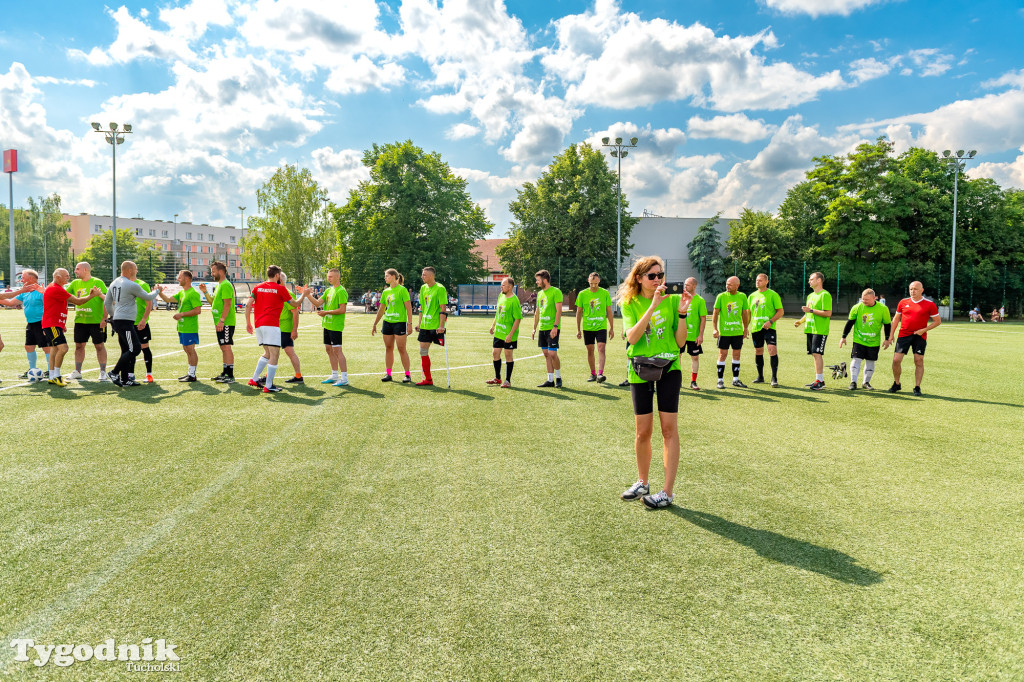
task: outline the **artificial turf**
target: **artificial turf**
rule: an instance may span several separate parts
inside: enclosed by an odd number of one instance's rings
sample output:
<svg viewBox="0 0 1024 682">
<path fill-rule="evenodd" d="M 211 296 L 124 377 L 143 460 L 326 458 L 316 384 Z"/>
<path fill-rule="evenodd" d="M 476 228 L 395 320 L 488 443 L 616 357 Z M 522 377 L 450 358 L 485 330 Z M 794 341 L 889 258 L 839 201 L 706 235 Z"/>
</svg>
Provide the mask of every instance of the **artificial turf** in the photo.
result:
<svg viewBox="0 0 1024 682">
<path fill-rule="evenodd" d="M 206 381 L 221 369 L 211 321 L 203 314 L 198 384 L 178 384 L 185 364 L 167 312 L 153 314 L 156 384 L 128 390 L 96 382 L 95 355 L 88 349 L 86 380 L 64 389 L 15 381 L 24 366 L 21 313 L 2 311 L 0 509 L 0 672 L 20 679 L 132 679 L 124 664 L 93 660 L 62 668 L 14 661 L 10 640 L 26 636 L 40 643 L 137 643 L 147 636 L 176 644 L 182 680 L 423 679 L 1021 679 L 1024 675 L 1024 447 L 1024 387 L 1018 375 L 1024 326 L 947 324 L 930 333 L 923 399 L 909 396 L 913 366 L 907 358 L 903 393 L 889 395 L 891 350 L 881 354 L 873 393 L 846 390 L 848 378 L 817 394 L 802 387 L 814 378 L 800 331 L 780 323 L 781 387 L 715 390 L 714 356 L 703 356 L 700 394 L 685 389 L 680 404 L 682 456 L 674 506 L 654 513 L 617 497 L 636 477 L 630 392 L 615 386 L 624 374 L 623 343 L 609 343 L 608 383 L 586 383 L 585 351 L 573 332 L 562 343 L 564 389 L 540 389 L 544 364 L 524 327 L 511 391 L 491 387 L 489 319 L 453 318 L 449 326 L 452 389 L 446 390 L 443 352 L 433 349 L 435 388 L 380 383 L 384 344 L 369 334 L 371 317 L 351 313 L 344 335 L 352 386 L 322 386 L 315 377 L 328 373 L 317 318 L 304 314 L 297 347 L 308 383 L 273 396 Z M 251 373 L 258 352 L 240 324 L 236 348 L 238 377 Z M 842 320 L 834 321 L 825 362 L 850 361 L 837 347 Z M 753 379 L 753 350 L 747 344 L 740 378 Z M 657 426 L 652 488 L 662 484 Z"/>
</svg>

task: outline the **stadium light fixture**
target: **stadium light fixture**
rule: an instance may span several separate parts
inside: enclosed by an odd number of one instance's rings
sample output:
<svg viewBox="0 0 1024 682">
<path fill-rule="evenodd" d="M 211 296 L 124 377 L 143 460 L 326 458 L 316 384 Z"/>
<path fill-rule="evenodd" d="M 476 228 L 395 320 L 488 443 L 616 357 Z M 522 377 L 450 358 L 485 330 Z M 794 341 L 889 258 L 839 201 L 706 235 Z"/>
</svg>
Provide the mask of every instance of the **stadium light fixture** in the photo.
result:
<svg viewBox="0 0 1024 682">
<path fill-rule="evenodd" d="M 119 271 L 117 264 L 116 207 L 116 150 L 117 146 L 124 143 L 124 135 L 133 133 L 131 124 L 125 124 L 123 130 L 118 131 L 118 122 L 109 122 L 109 132 L 102 130 L 99 123 L 93 122 L 91 125 L 94 132 L 102 133 L 106 142 L 112 146 L 112 197 L 113 201 L 112 222 L 112 276 L 116 277 Z"/>
<path fill-rule="evenodd" d="M 621 160 L 626 157 L 628 153 L 627 148 L 636 148 L 638 141 L 638 137 L 632 137 L 629 145 L 623 144 L 623 138 L 616 136 L 614 144 L 609 144 L 609 137 L 602 137 L 602 146 L 611 148 L 611 156 L 617 159 L 618 168 L 617 177 L 617 228 L 616 251 L 616 269 L 615 276 L 616 288 L 621 282 L 621 186 Z"/>
<path fill-rule="evenodd" d="M 958 182 L 959 175 L 964 168 L 967 161 L 973 159 L 977 153 L 977 150 L 972 150 L 966 154 L 961 148 L 953 155 L 950 150 L 944 150 L 942 160 L 947 166 L 947 171 L 952 171 L 954 178 L 953 217 L 951 255 L 951 268 L 949 288 L 949 296 L 948 319 L 952 322 L 954 311 L 954 290 L 956 249 Z"/>
</svg>

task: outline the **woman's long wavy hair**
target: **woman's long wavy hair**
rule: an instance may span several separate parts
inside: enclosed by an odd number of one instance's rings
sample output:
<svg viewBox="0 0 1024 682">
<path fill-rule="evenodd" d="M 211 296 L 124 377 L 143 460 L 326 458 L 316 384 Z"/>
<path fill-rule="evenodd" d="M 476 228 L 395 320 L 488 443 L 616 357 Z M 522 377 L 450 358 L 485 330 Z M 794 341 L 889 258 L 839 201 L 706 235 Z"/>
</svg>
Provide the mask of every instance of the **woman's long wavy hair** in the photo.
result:
<svg viewBox="0 0 1024 682">
<path fill-rule="evenodd" d="M 617 292 L 616 299 L 620 304 L 626 304 L 641 295 L 642 288 L 639 280 L 643 276 L 655 265 L 659 265 L 664 273 L 665 271 L 665 264 L 662 258 L 658 256 L 647 256 L 638 258 L 634 263 L 628 275 L 620 285 Z"/>
</svg>

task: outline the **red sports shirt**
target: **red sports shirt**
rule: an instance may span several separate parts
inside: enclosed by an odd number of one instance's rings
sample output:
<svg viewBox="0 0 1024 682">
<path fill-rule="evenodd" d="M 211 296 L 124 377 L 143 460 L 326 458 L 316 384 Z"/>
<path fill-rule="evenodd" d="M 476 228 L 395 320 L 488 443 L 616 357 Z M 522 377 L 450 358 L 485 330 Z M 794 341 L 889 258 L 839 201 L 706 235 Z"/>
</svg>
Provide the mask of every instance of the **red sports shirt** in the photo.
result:
<svg viewBox="0 0 1024 682">
<path fill-rule="evenodd" d="M 66 323 L 68 312 L 67 300 L 72 295 L 61 286 L 51 283 L 44 291 L 43 299 L 44 311 L 41 322 L 42 328 L 58 327 L 62 329 L 66 329 Z"/>
<path fill-rule="evenodd" d="M 268 281 L 259 285 L 253 289 L 255 317 L 255 326 L 279 327 L 281 312 L 286 301 L 292 300 L 290 292 L 284 285 Z"/>
<path fill-rule="evenodd" d="M 915 303 L 910 297 L 900 301 L 896 308 L 896 313 L 902 316 L 898 337 L 902 338 L 913 335 L 915 331 L 927 328 L 930 318 L 938 316 L 938 309 L 934 302 L 923 298 Z M 921 334 L 922 338 L 927 338 L 926 334 Z"/>
</svg>

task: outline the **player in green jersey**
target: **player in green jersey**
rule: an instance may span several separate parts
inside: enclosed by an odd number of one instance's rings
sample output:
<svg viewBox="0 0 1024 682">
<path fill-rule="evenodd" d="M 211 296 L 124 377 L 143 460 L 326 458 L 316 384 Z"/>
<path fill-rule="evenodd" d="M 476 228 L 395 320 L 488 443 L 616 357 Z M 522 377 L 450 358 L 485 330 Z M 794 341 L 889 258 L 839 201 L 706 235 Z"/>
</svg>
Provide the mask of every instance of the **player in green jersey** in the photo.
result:
<svg viewBox="0 0 1024 682">
<path fill-rule="evenodd" d="M 752 383 L 764 383 L 764 351 L 766 346 L 770 357 L 771 375 L 771 387 L 778 387 L 777 372 L 778 366 L 776 322 L 785 315 L 781 299 L 778 293 L 768 288 L 769 280 L 767 274 L 761 273 L 756 276 L 756 291 L 751 293 L 748 298 L 752 321 L 752 332 L 751 336 L 755 350 L 755 360 L 758 377 Z"/>
<path fill-rule="evenodd" d="M 233 339 L 236 325 L 235 294 L 233 284 L 228 280 L 226 264 L 220 261 L 214 261 L 211 265 L 211 272 L 217 284 L 216 288 L 213 294 L 208 293 L 205 282 L 199 285 L 199 289 L 211 308 L 218 344 L 222 353 L 222 372 L 211 380 L 222 383 L 234 383 L 233 368 L 234 370 Z"/>
<path fill-rule="evenodd" d="M 511 388 L 510 381 L 514 365 L 513 354 L 517 346 L 519 328 L 523 317 L 520 302 L 514 291 L 514 280 L 510 277 L 506 277 L 501 284 L 501 294 L 497 301 L 495 317 L 490 329 L 493 338 L 492 345 L 492 357 L 495 374 L 494 379 L 486 381 L 490 385 L 499 385 L 504 388 Z M 501 379 L 501 353 L 504 349 L 506 364 L 506 377 L 503 383 Z"/>
<path fill-rule="evenodd" d="M 891 330 L 891 320 L 889 310 L 876 300 L 875 292 L 871 289 L 865 289 L 862 293 L 861 301 L 851 309 L 839 346 L 843 347 L 851 330 L 854 334 L 851 356 L 851 377 L 850 390 L 857 390 L 857 381 L 862 361 L 864 364 L 864 377 L 863 388 L 869 390 L 873 389 L 870 383 L 880 346 L 884 349 L 888 349 Z M 884 336 L 880 335 L 884 327 Z"/>
<path fill-rule="evenodd" d="M 384 319 L 382 334 L 385 345 L 385 364 L 386 374 L 380 381 L 391 382 L 395 348 L 397 348 L 405 372 L 402 383 L 411 383 L 411 371 L 410 360 L 407 350 L 407 340 L 412 331 L 412 307 L 408 290 L 404 286 L 404 276 L 392 267 L 384 272 L 384 279 L 387 286 L 382 292 L 380 305 L 370 333 L 375 336 L 380 318 Z"/>
<path fill-rule="evenodd" d="M 322 299 L 307 293 L 307 297 L 315 306 L 323 308 L 317 314 L 322 318 L 324 347 L 332 368 L 332 376 L 320 383 L 342 387 L 348 385 L 347 360 L 343 351 L 343 334 L 348 298 L 347 290 L 340 284 L 340 270 L 332 267 L 326 275 L 330 286 L 324 290 Z"/>
<path fill-rule="evenodd" d="M 614 321 L 612 301 L 608 290 L 600 287 L 601 279 L 598 273 L 592 272 L 588 278 L 589 287 L 579 292 L 575 301 L 576 311 L 577 339 L 583 338 L 587 350 L 588 362 L 591 372 L 588 382 L 604 382 L 606 379 L 603 372 L 606 360 L 606 344 L 614 335 Z M 597 353 L 597 365 L 595 368 L 595 345 Z"/>
<path fill-rule="evenodd" d="M 73 339 L 75 343 L 74 361 L 76 369 L 68 378 L 80 381 L 83 377 L 81 372 L 84 361 L 87 343 L 91 341 L 95 348 L 97 360 L 100 368 L 99 381 L 110 381 L 106 371 L 107 353 L 104 343 L 107 339 L 106 322 L 102 300 L 92 299 L 85 304 L 76 307 Z M 98 288 L 104 295 L 107 290 L 106 284 L 99 279 L 92 276 L 91 265 L 83 260 L 77 264 L 74 271 L 76 278 L 66 286 L 66 290 L 76 297 L 87 297 L 93 288 Z"/>
<path fill-rule="evenodd" d="M 159 296 L 167 304 L 176 303 L 179 309 L 172 317 L 178 322 L 176 327 L 180 342 L 188 362 L 187 373 L 178 379 L 179 383 L 193 382 L 197 381 L 198 354 L 196 348 L 199 342 L 199 323 L 198 318 L 202 311 L 202 299 L 198 290 L 192 287 L 193 275 L 191 270 L 181 270 L 178 274 L 176 280 L 181 287 L 179 291 L 169 298 L 161 288 Z"/>
<path fill-rule="evenodd" d="M 684 281 L 684 290 L 690 295 L 691 299 L 686 321 L 687 331 L 687 340 L 685 346 L 681 351 L 687 353 L 691 359 L 691 381 L 690 386 L 691 390 L 700 390 L 697 380 L 700 356 L 703 352 L 702 345 L 707 319 L 707 307 L 704 298 L 696 293 L 698 281 L 693 276 Z"/>
<path fill-rule="evenodd" d="M 824 275 L 820 272 L 813 272 L 807 280 L 813 291 L 807 296 L 806 305 L 802 307 L 804 317 L 796 321 L 795 326 L 805 323 L 805 331 L 807 342 L 807 354 L 812 355 L 816 377 L 814 382 L 805 386 L 813 390 L 821 390 L 825 387 L 824 374 L 823 354 L 829 330 L 829 325 L 832 314 L 832 299 L 830 293 L 824 289 Z"/>
<path fill-rule="evenodd" d="M 725 362 L 731 347 L 732 351 L 732 383 L 734 387 L 747 388 L 739 379 L 741 349 L 744 340 L 749 334 L 750 310 L 747 296 L 739 292 L 740 280 L 734 276 L 726 280 L 726 291 L 718 295 L 715 302 L 712 322 L 713 336 L 717 341 L 718 352 L 717 373 L 717 387 L 721 389 L 725 388 L 724 381 Z"/>
<path fill-rule="evenodd" d="M 680 349 L 684 347 L 687 335 L 686 319 L 691 299 L 689 292 L 678 295 L 668 295 L 666 290 L 664 262 L 657 256 L 638 258 L 617 292 L 628 346 L 627 355 L 631 360 L 629 375 L 636 428 L 635 451 L 638 474 L 638 481 L 620 495 L 622 499 L 631 500 L 641 498 L 645 506 L 652 509 L 667 507 L 673 502 L 673 488 L 679 461 L 678 405 L 682 378 L 680 367 Z M 664 487 L 658 494 L 650 495 L 649 473 L 652 456 L 653 412 L 656 396 L 664 448 Z M 662 364 L 659 370 L 654 363 Z"/>
<path fill-rule="evenodd" d="M 448 298 L 446 288 L 436 281 L 436 270 L 429 265 L 421 270 L 422 285 L 420 291 L 420 309 L 419 322 L 415 328 L 418 333 L 418 340 L 420 347 L 421 364 L 424 377 L 416 386 L 433 386 L 429 353 L 431 343 L 444 347 L 446 342 L 445 335 L 448 316 L 447 309 Z"/>
<path fill-rule="evenodd" d="M 535 274 L 535 281 L 537 288 L 537 297 L 532 338 L 537 338 L 538 325 L 540 329 L 539 345 L 545 358 L 547 373 L 547 380 L 537 387 L 563 387 L 558 352 L 560 340 L 560 326 L 563 299 L 562 292 L 551 284 L 550 271 L 542 270 Z"/>
</svg>

